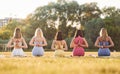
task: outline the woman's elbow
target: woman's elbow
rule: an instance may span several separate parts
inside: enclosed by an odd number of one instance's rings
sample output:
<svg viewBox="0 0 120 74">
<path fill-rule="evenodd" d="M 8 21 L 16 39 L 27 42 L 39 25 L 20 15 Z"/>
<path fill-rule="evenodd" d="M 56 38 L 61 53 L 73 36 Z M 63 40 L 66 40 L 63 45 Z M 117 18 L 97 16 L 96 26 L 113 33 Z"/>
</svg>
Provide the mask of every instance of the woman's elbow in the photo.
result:
<svg viewBox="0 0 120 74">
<path fill-rule="evenodd" d="M 70 46 L 70 48 L 73 48 L 73 46 Z"/>
<path fill-rule="evenodd" d="M 28 48 L 27 44 L 24 48 Z"/>
<path fill-rule="evenodd" d="M 73 45 L 70 45 L 70 48 L 73 48 Z"/>
<path fill-rule="evenodd" d="M 45 46 L 49 45 L 47 44 L 46 42 Z"/>
<path fill-rule="evenodd" d="M 28 48 L 28 46 L 25 47 Z"/>
<path fill-rule="evenodd" d="M 96 46 L 98 45 L 94 44 L 95 47 L 98 47 Z"/>
<path fill-rule="evenodd" d="M 7 44 L 6 46 L 7 48 L 11 47 L 11 45 Z"/>
<path fill-rule="evenodd" d="M 33 44 L 29 43 L 30 46 Z"/>
<path fill-rule="evenodd" d="M 66 47 L 65 50 L 68 50 L 68 47 Z"/>
<path fill-rule="evenodd" d="M 114 47 L 114 44 L 110 45 L 113 47 Z"/>
<path fill-rule="evenodd" d="M 52 46 L 51 49 L 51 50 L 55 50 Z"/>
<path fill-rule="evenodd" d="M 86 45 L 87 49 L 89 46 L 90 45 Z"/>
</svg>

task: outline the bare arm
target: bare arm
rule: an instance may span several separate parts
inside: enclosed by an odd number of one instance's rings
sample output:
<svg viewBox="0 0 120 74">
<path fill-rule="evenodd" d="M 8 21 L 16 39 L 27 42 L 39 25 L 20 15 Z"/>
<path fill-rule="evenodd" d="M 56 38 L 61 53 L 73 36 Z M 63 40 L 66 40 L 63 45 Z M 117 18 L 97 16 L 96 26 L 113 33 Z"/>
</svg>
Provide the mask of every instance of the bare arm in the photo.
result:
<svg viewBox="0 0 120 74">
<path fill-rule="evenodd" d="M 103 48 L 103 46 L 100 46 L 99 43 L 99 37 L 98 37 L 95 43 L 95 46 L 99 48 Z"/>
<path fill-rule="evenodd" d="M 88 44 L 85 38 L 83 38 L 85 44 L 80 45 L 83 47 L 88 47 Z"/>
<path fill-rule="evenodd" d="M 110 45 L 106 46 L 103 47 L 107 48 L 115 46 L 114 45 L 113 41 L 112 41 L 111 37 L 107 38 L 109 39 Z"/>
<path fill-rule="evenodd" d="M 70 44 L 70 48 L 73 48 L 75 45 L 73 41 L 74 40 L 73 38 Z"/>
<path fill-rule="evenodd" d="M 64 42 L 65 48 L 62 49 L 67 50 L 68 50 L 68 47 L 66 41 L 64 39 Z"/>
<path fill-rule="evenodd" d="M 22 38 L 23 44 L 22 48 L 28 48 L 27 44 L 24 38 Z"/>
<path fill-rule="evenodd" d="M 43 38 L 43 42 L 42 46 L 47 46 L 47 42 L 45 38 Z"/>
<path fill-rule="evenodd" d="M 51 47 L 52 50 L 55 50 L 55 40 L 53 40 Z"/>
<path fill-rule="evenodd" d="M 7 45 L 7 47 L 14 47 L 14 45 L 12 45 L 13 41 L 13 38 L 11 38 Z"/>
<path fill-rule="evenodd" d="M 29 45 L 34 46 L 35 46 L 34 41 L 34 37 L 30 40 Z"/>
</svg>

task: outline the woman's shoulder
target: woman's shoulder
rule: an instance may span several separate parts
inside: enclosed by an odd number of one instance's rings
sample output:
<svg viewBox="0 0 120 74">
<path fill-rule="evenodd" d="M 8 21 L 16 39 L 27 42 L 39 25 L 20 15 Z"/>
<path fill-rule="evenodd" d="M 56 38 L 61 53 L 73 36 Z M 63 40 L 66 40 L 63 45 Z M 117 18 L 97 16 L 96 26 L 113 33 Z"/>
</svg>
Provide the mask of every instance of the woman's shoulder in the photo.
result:
<svg viewBox="0 0 120 74">
<path fill-rule="evenodd" d="M 13 40 L 15 38 L 13 37 L 9 39 Z"/>
<path fill-rule="evenodd" d="M 87 39 L 85 37 L 81 37 L 83 39 Z"/>
<path fill-rule="evenodd" d="M 34 36 L 33 35 L 32 40 L 36 40 L 36 37 Z"/>
<path fill-rule="evenodd" d="M 76 39 L 74 38 L 70 39 L 73 41 Z"/>
<path fill-rule="evenodd" d="M 16 38 L 12 37 L 11 40 L 20 40 L 25 39 L 23 37 L 19 38 Z"/>
<path fill-rule="evenodd" d="M 25 40 L 24 37 L 20 37 L 22 38 L 16 39 L 14 37 L 15 42 L 16 40 L 23 41 Z"/>
<path fill-rule="evenodd" d="M 97 39 L 103 38 L 99 36 L 98 35 Z"/>
<path fill-rule="evenodd" d="M 63 40 L 60 40 L 64 42 L 65 42 L 64 38 Z"/>
<path fill-rule="evenodd" d="M 37 36 L 33 36 L 32 39 L 35 39 L 36 37 Z"/>
<path fill-rule="evenodd" d="M 107 38 L 111 38 L 109 35 Z"/>
<path fill-rule="evenodd" d="M 55 38 L 53 41 L 54 42 L 56 42 Z"/>
<path fill-rule="evenodd" d="M 47 39 L 45 37 L 41 37 L 41 39 Z"/>
<path fill-rule="evenodd" d="M 13 37 L 9 39 L 12 41 L 14 41 L 16 39 Z"/>
<path fill-rule="evenodd" d="M 74 40 L 81 40 L 85 39 L 85 37 L 81 37 L 79 36 L 73 39 Z"/>
<path fill-rule="evenodd" d="M 21 36 L 20 40 L 24 40 L 26 38 L 22 37 Z"/>
<path fill-rule="evenodd" d="M 84 37 L 81 39 L 86 40 L 86 38 Z"/>
<path fill-rule="evenodd" d="M 65 43 L 67 41 L 63 40 L 59 41 L 57 40 L 53 40 L 53 42 L 58 43 Z"/>
<path fill-rule="evenodd" d="M 64 42 L 66 40 L 55 40 L 55 39 L 52 41 L 57 42 Z"/>
<path fill-rule="evenodd" d="M 112 38 L 109 36 L 106 38 L 109 40 Z"/>
<path fill-rule="evenodd" d="M 98 35 L 97 40 L 101 40 L 103 38 L 99 36 Z"/>
</svg>

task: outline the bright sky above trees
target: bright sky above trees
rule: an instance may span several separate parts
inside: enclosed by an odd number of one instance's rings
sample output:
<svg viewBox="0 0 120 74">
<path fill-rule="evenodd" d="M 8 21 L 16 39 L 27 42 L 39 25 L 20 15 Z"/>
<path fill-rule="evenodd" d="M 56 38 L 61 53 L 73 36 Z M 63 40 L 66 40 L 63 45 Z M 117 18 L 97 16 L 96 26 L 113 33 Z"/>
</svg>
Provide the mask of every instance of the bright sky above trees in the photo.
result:
<svg viewBox="0 0 120 74">
<path fill-rule="evenodd" d="M 45 5 L 49 3 L 50 2 L 56 2 L 56 0 L 0 0 L 0 18 L 10 17 L 17 18 L 26 18 L 26 16 L 34 11 L 37 7 Z M 105 6 L 108 6 L 106 7 L 110 6 L 114 6 L 118 8 L 120 8 L 120 0 L 74 0 L 76 1 L 80 4 L 82 4 L 92 2 L 97 2 L 99 7 L 102 8 Z"/>
</svg>

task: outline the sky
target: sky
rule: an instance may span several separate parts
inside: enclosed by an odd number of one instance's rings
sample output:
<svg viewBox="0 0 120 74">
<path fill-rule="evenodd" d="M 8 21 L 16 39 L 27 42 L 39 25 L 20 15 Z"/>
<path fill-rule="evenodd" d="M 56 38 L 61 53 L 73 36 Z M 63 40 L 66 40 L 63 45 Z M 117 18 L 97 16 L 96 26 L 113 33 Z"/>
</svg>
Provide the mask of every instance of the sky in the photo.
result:
<svg viewBox="0 0 120 74">
<path fill-rule="evenodd" d="M 3 18 L 9 17 L 16 18 L 23 18 L 23 19 L 27 17 L 27 15 L 33 12 L 34 12 L 34 11 L 37 7 L 46 5 L 50 2 L 56 2 L 56 0 L 0 0 L 0 19 Z M 116 8 L 120 8 L 120 0 L 74 0 L 76 1 L 80 4 L 82 4 L 92 2 L 97 2 L 99 7 L 102 8 L 106 6 L 106 7 L 111 6 L 115 6 Z"/>
</svg>

